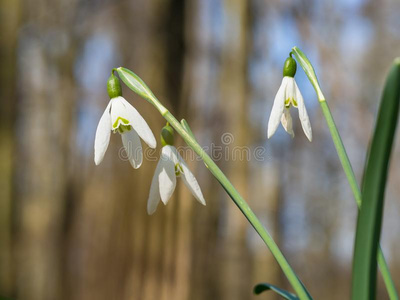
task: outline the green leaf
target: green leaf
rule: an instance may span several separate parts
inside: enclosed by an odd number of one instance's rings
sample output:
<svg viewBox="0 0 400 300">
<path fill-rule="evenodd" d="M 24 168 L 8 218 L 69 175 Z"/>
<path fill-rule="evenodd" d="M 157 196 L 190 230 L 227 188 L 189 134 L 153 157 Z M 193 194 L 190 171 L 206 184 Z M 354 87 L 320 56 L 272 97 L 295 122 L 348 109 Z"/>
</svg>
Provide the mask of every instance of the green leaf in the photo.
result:
<svg viewBox="0 0 400 300">
<path fill-rule="evenodd" d="M 265 291 L 270 290 L 271 290 L 283 297 L 283 298 L 291 300 L 299 300 L 299 298 L 293 294 L 274 285 L 267 283 L 259 283 L 254 287 L 253 292 L 258 295 L 259 294 Z"/>
<path fill-rule="evenodd" d="M 117 71 L 119 75 L 122 80 L 129 88 L 142 97 L 149 100 L 155 98 L 154 94 L 152 92 L 149 88 L 140 77 L 128 69 L 127 69 L 123 67 L 118 67 Z"/>
<path fill-rule="evenodd" d="M 353 267 L 352 299 L 375 299 L 376 290 L 377 266 L 376 260 L 381 229 L 384 200 L 384 194 L 387 177 L 390 156 L 396 128 L 397 124 L 400 104 L 400 58 L 397 58 L 394 62 L 387 78 L 381 101 L 374 133 L 368 152 L 368 156 L 366 166 L 364 171 L 362 187 L 362 204 L 358 217 L 355 244 Z"/>
</svg>

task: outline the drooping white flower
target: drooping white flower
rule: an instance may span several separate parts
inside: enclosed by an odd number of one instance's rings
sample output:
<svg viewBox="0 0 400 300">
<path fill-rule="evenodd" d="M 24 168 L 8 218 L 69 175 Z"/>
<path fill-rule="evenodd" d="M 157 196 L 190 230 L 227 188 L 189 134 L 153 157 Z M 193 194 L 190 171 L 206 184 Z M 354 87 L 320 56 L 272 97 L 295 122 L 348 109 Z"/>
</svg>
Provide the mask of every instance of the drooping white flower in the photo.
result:
<svg viewBox="0 0 400 300">
<path fill-rule="evenodd" d="M 180 177 L 184 183 L 194 196 L 201 204 L 206 205 L 204 198 L 199 185 L 195 177 L 175 147 L 169 144 L 165 144 L 162 149 L 161 156 L 157 166 L 152 181 L 147 206 L 147 211 L 149 215 L 153 214 L 155 212 L 160 200 L 166 205 L 174 192 L 176 185 L 176 178 Z"/>
<path fill-rule="evenodd" d="M 290 112 L 290 107 L 292 106 L 298 109 L 300 121 L 304 132 L 309 141 L 312 141 L 312 131 L 308 115 L 305 106 L 303 98 L 293 76 L 294 76 L 296 69 L 296 65 L 294 65 L 294 73 L 293 70 L 293 65 L 291 65 L 291 72 L 286 72 L 287 76 L 284 76 L 280 87 L 275 97 L 273 105 L 268 124 L 268 139 L 276 132 L 280 122 L 285 130 L 294 138 L 294 134 L 292 124 L 292 118 Z M 296 64 L 293 58 L 287 58 L 291 59 L 290 64 Z M 284 74 L 288 64 L 285 62 Z"/>
<path fill-rule="evenodd" d="M 111 99 L 106 108 L 99 122 L 96 132 L 94 148 L 94 160 L 96 165 L 99 165 L 103 159 L 109 143 L 111 131 L 120 133 L 122 138 L 122 142 L 127 154 L 130 163 L 134 169 L 139 168 L 143 160 L 142 147 L 140 139 L 141 137 L 149 147 L 154 148 L 156 147 L 156 140 L 151 130 L 146 122 L 136 109 L 121 96 L 120 90 L 116 92 L 110 91 L 110 85 L 109 88 L 109 94 Z M 109 80 L 115 80 L 116 76 L 112 75 Z"/>
</svg>

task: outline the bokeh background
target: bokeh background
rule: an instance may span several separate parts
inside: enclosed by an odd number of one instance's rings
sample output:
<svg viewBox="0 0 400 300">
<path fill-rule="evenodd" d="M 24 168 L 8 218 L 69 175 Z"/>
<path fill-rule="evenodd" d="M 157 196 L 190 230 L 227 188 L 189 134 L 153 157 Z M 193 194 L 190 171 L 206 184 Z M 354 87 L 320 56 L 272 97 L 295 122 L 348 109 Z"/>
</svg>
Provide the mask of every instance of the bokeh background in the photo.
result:
<svg viewBox="0 0 400 300">
<path fill-rule="evenodd" d="M 223 156 L 218 163 L 263 222 L 315 299 L 349 299 L 353 243 L 357 209 L 311 86 L 300 67 L 296 77 L 306 102 L 314 133 L 313 143 L 307 141 L 294 111 L 295 138 L 291 139 L 280 126 L 272 140 L 266 140 L 266 127 L 273 100 L 282 78 L 282 65 L 293 45 L 299 46 L 313 62 L 359 181 L 386 73 L 393 59 L 400 54 L 400 2 L 393 0 L 286 1 L 238 0 L 1 0 L 0 5 L 0 98 L 0 295 L 29 300 L 75 299 L 79 300 L 180 299 L 279 299 L 270 293 L 252 296 L 252 287 L 263 280 L 290 290 L 289 285 L 272 256 L 230 199 L 202 163 L 188 158 L 205 195 L 207 207 L 199 205 L 180 182 L 168 206 L 160 205 L 155 215 L 147 216 L 146 201 L 156 161 L 145 161 L 140 169 L 134 171 L 129 163 L 120 159 L 121 138 L 112 134 L 111 144 L 101 165 L 96 167 L 93 161 L 93 145 L 96 126 L 107 103 L 106 81 L 113 67 L 124 66 L 139 74 L 176 118 L 187 118 L 200 144 L 221 146 L 227 154 L 236 147 L 263 148 L 262 158 L 239 159 Z M 382 244 L 398 288 L 400 284 L 400 147 L 397 141 L 392 160 L 386 197 Z M 124 87 L 124 96 L 141 112 L 157 136 L 165 122 L 152 106 Z M 379 299 L 388 299 L 385 290 L 379 279 Z"/>
</svg>

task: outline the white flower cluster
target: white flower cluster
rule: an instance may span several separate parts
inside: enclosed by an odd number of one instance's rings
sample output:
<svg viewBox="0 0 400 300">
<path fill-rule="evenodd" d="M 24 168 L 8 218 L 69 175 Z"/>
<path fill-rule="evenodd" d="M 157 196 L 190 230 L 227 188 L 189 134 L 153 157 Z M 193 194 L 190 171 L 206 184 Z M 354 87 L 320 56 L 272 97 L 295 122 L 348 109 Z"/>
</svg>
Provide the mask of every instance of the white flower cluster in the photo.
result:
<svg viewBox="0 0 400 300">
<path fill-rule="evenodd" d="M 156 148 L 156 140 L 149 126 L 137 110 L 122 97 L 121 87 L 118 78 L 112 74 L 107 83 L 108 92 L 111 99 L 106 108 L 99 122 L 96 133 L 94 148 L 94 160 L 96 165 L 100 164 L 108 147 L 112 131 L 121 135 L 122 141 L 132 167 L 136 169 L 140 167 L 143 161 L 143 155 L 140 137 L 150 148 Z M 205 201 L 197 180 L 173 145 L 173 129 L 167 124 L 160 133 L 163 146 L 160 158 L 152 180 L 148 201 L 147 210 L 149 214 L 153 214 L 161 200 L 166 205 L 176 188 L 176 178 L 180 177 L 193 195 L 201 204 L 205 205 Z M 313 136 L 309 119 L 302 96 L 294 78 L 297 66 L 294 58 L 290 57 L 285 62 L 283 70 L 283 79 L 274 101 L 268 125 L 268 139 L 275 133 L 280 123 L 289 134 L 294 137 L 290 107 L 298 108 L 301 124 L 306 137 L 311 141 Z"/>
<path fill-rule="evenodd" d="M 156 148 L 156 140 L 151 130 L 146 122 L 137 110 L 120 95 L 111 99 L 106 108 L 99 122 L 96 132 L 94 148 L 94 160 L 96 165 L 99 165 L 102 161 L 109 144 L 111 132 L 120 133 L 123 145 L 127 153 L 130 162 L 133 168 L 138 169 L 141 165 L 143 160 L 142 147 L 140 139 L 141 137 L 149 147 Z M 206 205 L 202 192 L 196 179 L 177 150 L 173 145 L 165 145 L 162 149 L 161 156 L 154 175 L 151 185 L 147 208 L 148 214 L 152 214 L 156 211 L 160 198 L 165 205 L 172 195 L 175 189 L 177 177 L 181 177 L 184 183 L 189 189 L 193 195 L 201 204 Z"/>
</svg>

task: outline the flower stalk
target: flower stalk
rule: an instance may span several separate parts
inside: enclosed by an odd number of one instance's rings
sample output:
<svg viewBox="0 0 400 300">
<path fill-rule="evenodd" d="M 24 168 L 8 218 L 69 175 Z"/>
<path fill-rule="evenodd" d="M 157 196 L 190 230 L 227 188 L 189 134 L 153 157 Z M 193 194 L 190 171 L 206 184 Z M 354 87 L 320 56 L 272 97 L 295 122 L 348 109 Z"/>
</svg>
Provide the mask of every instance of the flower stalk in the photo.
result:
<svg viewBox="0 0 400 300">
<path fill-rule="evenodd" d="M 210 171 L 219 182 L 253 227 L 268 247 L 278 263 L 298 296 L 300 300 L 312 299 L 310 295 L 289 264 L 277 245 L 268 232 L 246 202 L 225 175 L 210 157 L 196 141 L 192 133 L 188 130 L 164 107 L 147 86 L 138 76 L 128 69 L 120 67 L 117 70 L 120 77 L 126 85 L 136 93 L 145 99 L 158 109 L 161 114 L 184 140 L 188 146 L 192 148 L 195 152 L 204 162 Z"/>
<path fill-rule="evenodd" d="M 315 90 L 324 116 L 331 134 L 332 138 L 334 144 L 344 171 L 348 181 L 359 210 L 360 210 L 362 202 L 362 195 L 351 164 L 342 140 L 335 123 L 327 102 L 322 92 L 316 75 L 313 66 L 304 53 L 297 47 L 293 47 L 292 52 L 298 62 L 302 67 Z M 377 259 L 378 264 L 390 299 L 393 300 L 398 300 L 399 298 L 385 258 L 383 254 L 381 246 L 379 244 Z"/>
</svg>

